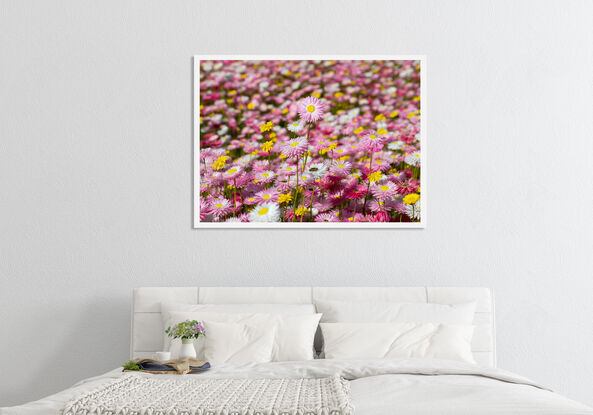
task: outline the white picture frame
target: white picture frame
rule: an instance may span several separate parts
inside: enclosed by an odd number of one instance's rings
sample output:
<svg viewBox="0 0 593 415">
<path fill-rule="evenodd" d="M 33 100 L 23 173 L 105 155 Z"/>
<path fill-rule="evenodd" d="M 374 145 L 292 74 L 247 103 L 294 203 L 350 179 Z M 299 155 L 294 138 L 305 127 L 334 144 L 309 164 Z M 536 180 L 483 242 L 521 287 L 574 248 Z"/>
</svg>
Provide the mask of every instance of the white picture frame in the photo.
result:
<svg viewBox="0 0 593 415">
<path fill-rule="evenodd" d="M 422 229 L 426 227 L 427 221 L 427 147 L 427 115 L 426 106 L 427 84 L 426 78 L 427 68 L 426 55 L 194 55 L 193 60 L 193 98 L 192 107 L 193 127 L 193 159 L 192 174 L 193 178 L 192 189 L 193 202 L 192 211 L 192 222 L 195 229 L 205 228 L 254 229 L 274 229 L 278 228 L 291 229 L 330 229 L 334 228 L 359 229 Z M 245 60 L 249 61 L 282 60 L 362 60 L 366 61 L 381 60 L 411 60 L 420 62 L 420 111 L 421 115 L 420 126 L 422 139 L 421 143 L 421 167 L 420 184 L 422 195 L 420 200 L 421 216 L 419 221 L 415 222 L 268 222 L 244 222 L 238 223 L 201 221 L 199 212 L 200 206 L 200 110 L 200 64 L 201 60 Z"/>
</svg>

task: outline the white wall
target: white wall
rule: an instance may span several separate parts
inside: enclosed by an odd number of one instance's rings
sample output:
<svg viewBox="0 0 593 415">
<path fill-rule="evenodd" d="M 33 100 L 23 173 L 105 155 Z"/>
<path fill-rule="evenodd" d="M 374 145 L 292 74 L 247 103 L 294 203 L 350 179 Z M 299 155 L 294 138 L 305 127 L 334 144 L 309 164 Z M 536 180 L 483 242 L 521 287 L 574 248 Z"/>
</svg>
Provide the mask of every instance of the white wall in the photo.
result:
<svg viewBox="0 0 593 415">
<path fill-rule="evenodd" d="M 573 398 L 592 404 L 593 342 L 592 266 L 593 216 L 593 3 L 585 1 L 530 2 L 522 1 L 276 1 L 9 1 L 0 0 L 0 326 L 1 346 L 0 406 L 38 398 L 121 364 L 128 357 L 130 296 L 132 287 L 154 285 L 473 285 L 494 287 L 497 300 L 499 366 L 531 377 Z M 428 227 L 424 230 L 195 230 L 191 229 L 192 55 L 200 53 L 426 54 L 428 58 Z"/>
</svg>

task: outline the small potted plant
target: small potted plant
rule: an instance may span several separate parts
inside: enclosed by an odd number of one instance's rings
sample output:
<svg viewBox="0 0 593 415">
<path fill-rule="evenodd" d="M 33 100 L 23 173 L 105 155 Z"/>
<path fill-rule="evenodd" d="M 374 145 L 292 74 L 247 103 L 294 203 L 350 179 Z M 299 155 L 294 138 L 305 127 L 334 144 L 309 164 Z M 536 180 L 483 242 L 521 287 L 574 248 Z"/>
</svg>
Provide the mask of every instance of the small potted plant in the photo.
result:
<svg viewBox="0 0 593 415">
<path fill-rule="evenodd" d="M 206 334 L 202 323 L 195 320 L 186 320 L 166 329 L 165 332 L 168 336 L 174 339 L 181 338 L 182 344 L 179 355 L 179 358 L 184 358 L 188 357 L 195 358 L 196 354 L 195 349 L 192 341 Z"/>
</svg>

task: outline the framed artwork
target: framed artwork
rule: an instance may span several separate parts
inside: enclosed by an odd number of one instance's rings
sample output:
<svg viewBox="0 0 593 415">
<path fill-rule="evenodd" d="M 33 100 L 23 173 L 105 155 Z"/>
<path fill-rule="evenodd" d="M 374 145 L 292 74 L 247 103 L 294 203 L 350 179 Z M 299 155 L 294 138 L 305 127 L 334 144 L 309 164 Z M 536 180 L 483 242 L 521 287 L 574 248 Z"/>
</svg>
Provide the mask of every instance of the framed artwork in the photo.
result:
<svg viewBox="0 0 593 415">
<path fill-rule="evenodd" d="M 420 56 L 194 56 L 194 227 L 245 228 L 423 228 L 426 223 L 426 163 L 425 58 Z"/>
</svg>

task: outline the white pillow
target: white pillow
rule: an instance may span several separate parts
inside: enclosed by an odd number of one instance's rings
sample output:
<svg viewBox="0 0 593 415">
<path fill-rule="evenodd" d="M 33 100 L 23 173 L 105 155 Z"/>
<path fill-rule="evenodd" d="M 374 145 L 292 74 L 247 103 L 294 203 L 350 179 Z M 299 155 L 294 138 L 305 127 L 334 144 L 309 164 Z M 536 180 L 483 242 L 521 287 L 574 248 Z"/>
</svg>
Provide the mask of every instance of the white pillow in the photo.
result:
<svg viewBox="0 0 593 415">
<path fill-rule="evenodd" d="M 471 342 L 474 326 L 470 325 L 456 325 L 425 323 L 320 323 L 324 341 L 325 359 L 401 358 L 412 357 L 458 360 L 475 364 L 471 349 Z"/>
<path fill-rule="evenodd" d="M 163 340 L 164 350 L 168 350 L 170 346 L 170 340 L 164 332 L 167 327 L 171 326 L 170 317 L 170 312 L 192 312 L 227 313 L 255 313 L 278 314 L 296 315 L 309 314 L 315 314 L 316 310 L 314 304 L 218 304 L 191 304 L 172 302 L 161 302 L 161 315 L 163 330 Z"/>
<path fill-rule="evenodd" d="M 256 313 L 247 314 L 243 313 L 217 313 L 195 312 L 170 312 L 171 325 L 187 320 L 197 320 L 203 322 L 206 326 L 208 322 L 221 323 L 238 323 L 260 328 L 263 330 L 274 331 L 274 341 L 272 355 L 272 361 L 287 361 L 310 360 L 314 359 L 314 351 L 313 346 L 315 334 L 322 314 L 289 315 Z M 202 337 L 194 342 L 198 359 L 204 359 L 204 341 Z M 178 355 L 181 343 L 178 338 L 170 342 L 170 350 L 174 358 Z M 210 335 L 206 327 L 206 338 Z"/>
<path fill-rule="evenodd" d="M 462 324 L 473 324 L 476 302 L 457 304 L 413 303 L 371 302 L 349 302 L 321 300 L 316 302 L 317 311 L 323 314 L 320 322 L 342 322 L 346 323 L 369 322 L 408 322 L 431 323 Z"/>
<path fill-rule="evenodd" d="M 226 363 L 235 364 L 260 363 L 271 362 L 275 336 L 275 328 L 270 329 L 268 328 L 257 327 L 236 323 L 225 323 L 205 322 L 205 329 L 208 334 L 205 338 L 204 345 L 204 358 L 214 366 Z"/>
</svg>

